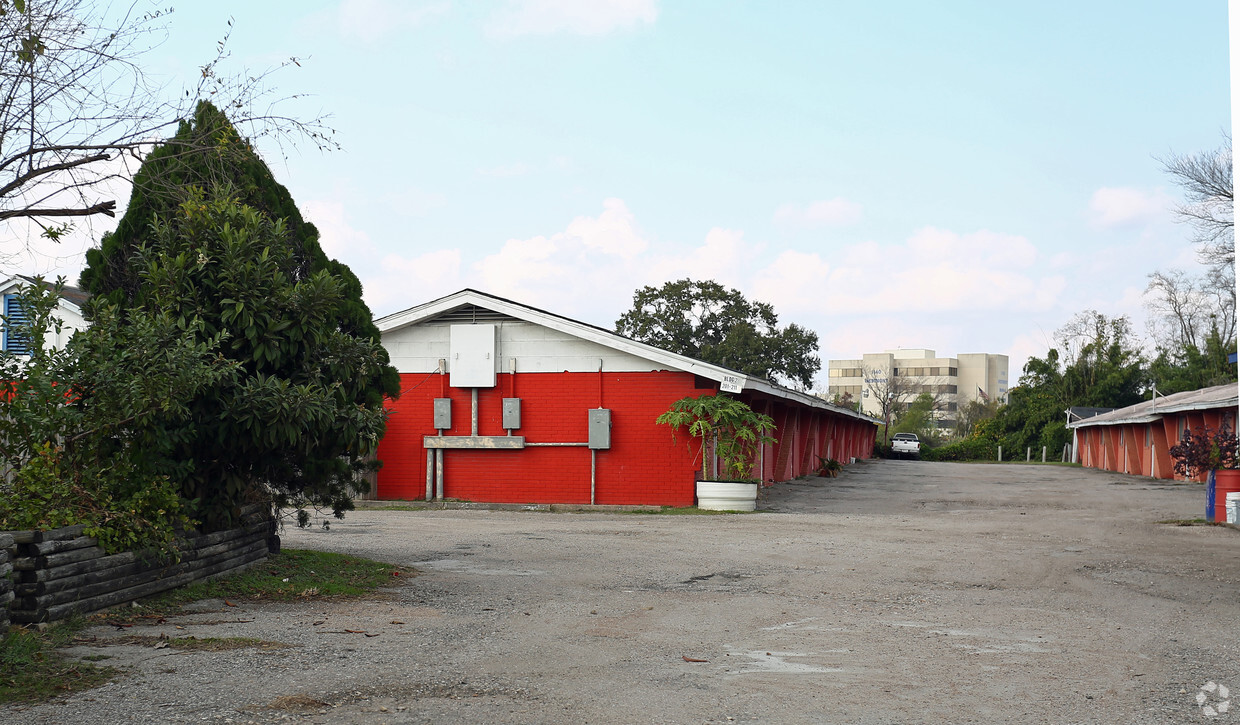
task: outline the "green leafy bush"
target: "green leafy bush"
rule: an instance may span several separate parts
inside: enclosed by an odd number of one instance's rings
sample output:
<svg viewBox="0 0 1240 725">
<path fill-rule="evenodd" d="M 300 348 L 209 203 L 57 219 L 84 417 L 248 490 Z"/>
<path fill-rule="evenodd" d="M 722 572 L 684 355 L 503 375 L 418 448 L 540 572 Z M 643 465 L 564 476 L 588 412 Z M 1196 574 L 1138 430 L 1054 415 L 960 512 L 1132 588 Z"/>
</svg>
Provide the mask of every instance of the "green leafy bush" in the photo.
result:
<svg viewBox="0 0 1240 725">
<path fill-rule="evenodd" d="M 166 315 L 140 314 L 124 325 L 111 308 L 102 308 L 94 326 L 75 334 L 62 349 L 46 345 L 47 331 L 60 328 L 55 312 L 62 283 L 48 285 L 39 280 L 20 293 L 18 301 L 28 315 L 25 321 L 11 320 L 10 332 L 29 339 L 30 355 L 0 354 L 0 415 L 6 422 L 0 431 L 0 505 L 0 529 L 53 528 L 83 523 L 108 551 L 152 547 L 171 550 L 177 534 L 193 524 L 191 503 L 183 501 L 173 477 L 176 465 L 166 457 L 177 438 L 193 426 L 186 403 L 196 393 L 235 375 L 235 366 L 217 355 L 218 337 L 195 341 Z"/>
<path fill-rule="evenodd" d="M 996 460 L 998 443 L 994 441 L 977 437 L 972 437 L 934 448 L 922 449 L 922 459 L 929 461 L 971 461 Z"/>
</svg>

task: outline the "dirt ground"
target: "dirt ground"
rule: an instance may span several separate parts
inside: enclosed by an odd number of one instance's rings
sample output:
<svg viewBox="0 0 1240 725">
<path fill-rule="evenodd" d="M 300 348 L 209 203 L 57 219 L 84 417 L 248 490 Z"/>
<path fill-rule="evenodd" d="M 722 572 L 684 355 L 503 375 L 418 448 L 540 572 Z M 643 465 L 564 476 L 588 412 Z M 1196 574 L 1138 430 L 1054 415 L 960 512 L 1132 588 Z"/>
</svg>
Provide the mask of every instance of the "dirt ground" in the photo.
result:
<svg viewBox="0 0 1240 725">
<path fill-rule="evenodd" d="M 373 601 L 338 604 L 261 605 L 206 602 L 146 634 L 253 637 L 272 644 L 223 652 L 179 652 L 146 644 L 77 648 L 79 655 L 104 654 L 128 673 L 112 684 L 38 707 L 0 709 L 5 724 L 62 722 L 587 723 L 1240 722 L 1240 531 L 1232 527 L 1167 525 L 1158 521 L 1202 516 L 1204 488 L 1067 467 L 876 461 L 849 466 L 838 479 L 805 479 L 768 489 L 756 514 L 715 516 L 499 511 L 357 511 L 326 530 L 286 531 L 285 546 L 353 553 L 419 569 L 423 573 Z M 103 639 L 117 633 L 98 627 L 90 633 Z"/>
</svg>

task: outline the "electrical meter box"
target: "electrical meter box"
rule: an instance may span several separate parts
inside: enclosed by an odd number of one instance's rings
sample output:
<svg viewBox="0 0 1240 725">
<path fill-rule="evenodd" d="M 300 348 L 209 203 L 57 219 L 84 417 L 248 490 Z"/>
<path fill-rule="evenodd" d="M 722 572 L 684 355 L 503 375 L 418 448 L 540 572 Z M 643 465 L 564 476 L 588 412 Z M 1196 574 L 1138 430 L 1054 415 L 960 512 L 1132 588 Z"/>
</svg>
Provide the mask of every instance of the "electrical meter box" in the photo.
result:
<svg viewBox="0 0 1240 725">
<path fill-rule="evenodd" d="M 502 398 L 502 427 L 506 430 L 514 430 L 521 428 L 521 398 Z"/>
<path fill-rule="evenodd" d="M 492 324 L 450 325 L 450 352 L 449 361 L 450 377 L 449 382 L 452 387 L 479 388 L 487 388 L 494 387 L 496 383 L 496 326 Z"/>
<path fill-rule="evenodd" d="M 435 429 L 440 430 L 447 430 L 452 427 L 451 420 L 451 398 L 434 398 L 433 417 L 433 424 Z"/>
<path fill-rule="evenodd" d="M 593 449 L 609 449 L 611 436 L 611 411 L 607 409 L 589 409 L 588 414 L 588 448 Z"/>
</svg>

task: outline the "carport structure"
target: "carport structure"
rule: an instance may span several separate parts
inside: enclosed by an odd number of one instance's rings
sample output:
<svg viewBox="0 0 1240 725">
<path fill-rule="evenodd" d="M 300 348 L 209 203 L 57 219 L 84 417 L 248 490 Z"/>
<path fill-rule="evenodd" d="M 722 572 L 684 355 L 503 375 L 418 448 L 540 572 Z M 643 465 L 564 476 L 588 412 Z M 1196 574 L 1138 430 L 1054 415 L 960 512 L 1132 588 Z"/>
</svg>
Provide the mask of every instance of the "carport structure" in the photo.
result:
<svg viewBox="0 0 1240 725">
<path fill-rule="evenodd" d="M 871 457 L 878 421 L 853 410 L 832 405 L 818 397 L 626 338 L 610 331 L 512 301 L 469 289 L 377 320 L 384 345 L 402 377 L 402 396 L 389 404 L 388 430 L 377 451 L 384 464 L 377 477 L 377 498 L 405 500 L 443 498 L 495 503 L 638 504 L 687 506 L 695 504 L 695 482 L 707 468 L 682 431 L 675 441 L 669 428 L 653 421 L 681 397 L 730 393 L 775 420 L 777 444 L 763 445 L 755 458 L 754 476 L 769 485 L 815 472 L 819 456 L 844 462 Z"/>
<path fill-rule="evenodd" d="M 1184 431 L 1206 427 L 1216 429 L 1225 424 L 1235 432 L 1239 395 L 1236 383 L 1173 394 L 1069 423 L 1068 427 L 1074 431 L 1076 442 L 1075 459 L 1084 466 L 1123 473 L 1166 479 L 1174 478 L 1173 465 L 1168 449 L 1178 443 Z"/>
</svg>

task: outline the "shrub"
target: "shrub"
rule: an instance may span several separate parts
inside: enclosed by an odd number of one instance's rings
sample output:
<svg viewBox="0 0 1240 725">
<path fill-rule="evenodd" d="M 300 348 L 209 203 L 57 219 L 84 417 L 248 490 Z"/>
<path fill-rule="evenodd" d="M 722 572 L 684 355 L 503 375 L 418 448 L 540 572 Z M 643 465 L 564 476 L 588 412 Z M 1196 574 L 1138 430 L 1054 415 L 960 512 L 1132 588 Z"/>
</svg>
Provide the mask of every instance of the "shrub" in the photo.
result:
<svg viewBox="0 0 1240 725">
<path fill-rule="evenodd" d="M 934 461 L 966 461 L 995 460 L 997 456 L 997 443 L 993 440 L 971 437 L 935 448 L 924 449 L 922 453 L 923 460 Z"/>
<path fill-rule="evenodd" d="M 48 286 L 38 281 L 20 293 L 19 300 L 29 319 L 11 326 L 30 341 L 28 356 L 0 353 L 0 415 L 7 423 L 0 427 L 0 468 L 8 473 L 0 481 L 0 529 L 53 528 L 83 523 L 108 551 L 155 546 L 169 551 L 179 530 L 191 525 L 192 507 L 181 500 L 166 455 L 180 431 L 192 427 L 185 401 L 199 390 L 232 375 L 234 367 L 213 353 L 219 338 L 196 343 L 165 316 L 142 314 L 123 326 L 109 308 L 104 310 L 92 327 L 77 333 L 62 350 L 45 346 L 46 332 L 60 325 L 53 317 L 62 283 Z"/>
<path fill-rule="evenodd" d="M 1221 428 L 1200 427 L 1191 431 L 1187 429 L 1183 431 L 1179 444 L 1171 447 L 1168 452 L 1174 460 L 1174 472 L 1179 475 L 1192 478 L 1210 471 L 1237 468 L 1237 437 L 1225 423 Z"/>
</svg>

